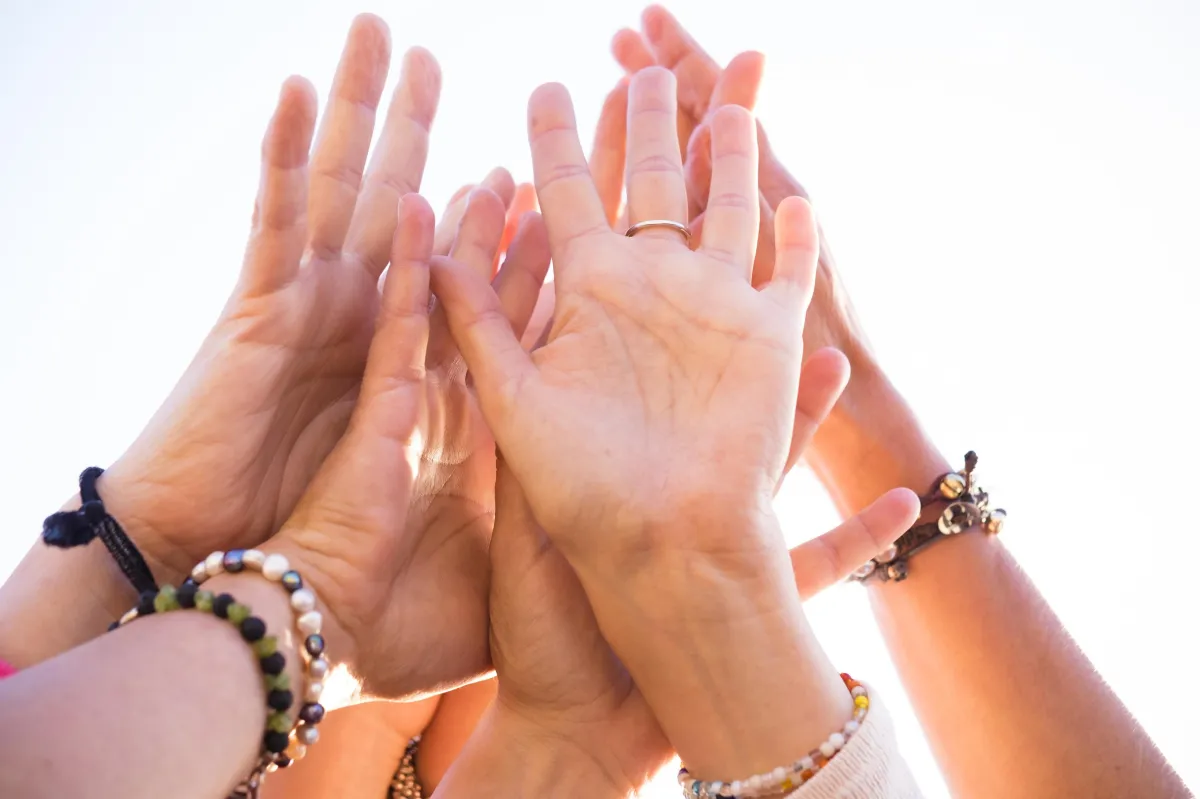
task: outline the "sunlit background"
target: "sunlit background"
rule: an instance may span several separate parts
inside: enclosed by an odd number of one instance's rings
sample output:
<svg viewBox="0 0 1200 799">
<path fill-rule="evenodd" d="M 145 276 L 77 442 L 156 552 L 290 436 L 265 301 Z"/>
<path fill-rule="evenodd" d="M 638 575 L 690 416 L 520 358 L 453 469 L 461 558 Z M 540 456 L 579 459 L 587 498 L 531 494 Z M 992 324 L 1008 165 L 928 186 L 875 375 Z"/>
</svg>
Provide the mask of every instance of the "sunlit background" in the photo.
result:
<svg viewBox="0 0 1200 799">
<path fill-rule="evenodd" d="M 678 2 L 672 8 L 721 62 L 747 48 L 768 54 L 762 117 L 782 158 L 811 190 L 856 304 L 884 364 L 954 462 L 970 447 L 980 452 L 985 485 L 1011 515 L 1004 538 L 1096 665 L 1194 789 L 1200 786 L 1200 654 L 1196 588 L 1197 357 L 1200 280 L 1200 6 L 1190 0 L 1011 0 L 1005 3 L 861 0 Z M 607 51 L 612 33 L 638 21 L 638 2 L 350 3 L 327 0 L 181 3 L 0 1 L 0 478 L 4 524 L 0 537 L 0 578 L 6 576 L 85 466 L 113 461 L 168 392 L 235 282 L 256 184 L 259 141 L 281 81 L 292 72 L 306 75 L 325 91 L 353 13 L 373 10 L 391 23 L 396 52 L 420 43 L 440 57 L 446 80 L 424 189 L 435 206 L 498 163 L 528 179 L 524 100 L 540 81 L 566 82 L 587 130 L 619 72 Z M 928 797 L 948 795 L 856 587 L 846 586 L 813 600 L 810 613 L 836 664 L 875 683 L 895 713 L 902 746 Z M 829 528 L 836 518 L 807 473 L 792 477 L 780 507 L 797 539 Z"/>
</svg>

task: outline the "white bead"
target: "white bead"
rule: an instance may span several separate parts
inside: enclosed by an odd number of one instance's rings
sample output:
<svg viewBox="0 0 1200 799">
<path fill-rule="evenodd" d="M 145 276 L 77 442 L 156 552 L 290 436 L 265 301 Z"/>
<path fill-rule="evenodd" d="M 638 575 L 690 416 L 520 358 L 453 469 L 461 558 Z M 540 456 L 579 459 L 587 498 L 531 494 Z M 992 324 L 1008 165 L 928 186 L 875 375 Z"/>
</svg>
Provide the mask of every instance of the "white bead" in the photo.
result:
<svg viewBox="0 0 1200 799">
<path fill-rule="evenodd" d="M 762 788 L 762 777 L 759 775 L 753 775 L 746 782 L 748 789 L 756 792 Z"/>
<path fill-rule="evenodd" d="M 205 569 L 209 577 L 213 577 L 221 574 L 224 570 L 223 566 L 224 552 L 217 551 L 210 554 L 205 560 Z"/>
<path fill-rule="evenodd" d="M 807 756 L 803 756 L 800 760 L 798 764 L 801 771 L 806 770 L 810 770 L 814 767 L 814 763 L 811 757 Z"/>
<path fill-rule="evenodd" d="M 297 627 L 305 636 L 319 634 L 321 630 L 322 618 L 321 614 L 317 611 L 309 611 L 299 616 L 296 621 Z"/>
<path fill-rule="evenodd" d="M 300 742 L 307 746 L 315 744 L 319 739 L 319 730 L 314 726 L 302 725 L 297 732 L 297 737 Z"/>
<path fill-rule="evenodd" d="M 306 685 L 305 698 L 307 702 L 319 702 L 323 691 L 324 683 L 318 680 L 308 681 Z"/>
<path fill-rule="evenodd" d="M 820 745 L 819 750 L 826 758 L 832 757 L 836 751 L 835 747 L 827 740 Z"/>
<path fill-rule="evenodd" d="M 852 735 L 857 732 L 860 726 L 857 721 L 851 720 L 844 725 L 843 731 L 846 736 Z"/>
<path fill-rule="evenodd" d="M 290 601 L 293 609 L 300 613 L 305 613 L 311 611 L 315 608 L 315 596 L 312 591 L 306 588 L 299 588 L 291 594 Z"/>
<path fill-rule="evenodd" d="M 776 767 L 772 773 L 773 781 L 778 784 L 783 782 L 786 778 L 788 774 L 788 770 L 784 767 Z"/>
<path fill-rule="evenodd" d="M 324 679 L 328 672 L 328 661 L 323 658 L 314 658 L 309 664 L 308 669 L 308 673 L 311 678 L 319 680 Z"/>
<path fill-rule="evenodd" d="M 192 570 L 190 575 L 193 582 L 200 584 L 208 579 L 208 575 L 206 561 L 200 561 Z"/>
<path fill-rule="evenodd" d="M 247 568 L 260 571 L 262 569 L 266 556 L 262 551 L 254 549 L 250 549 L 244 551 L 243 562 Z"/>
<path fill-rule="evenodd" d="M 262 568 L 262 572 L 263 576 L 272 581 L 279 581 L 284 573 L 289 570 L 289 564 L 286 557 L 277 553 L 266 556 Z"/>
<path fill-rule="evenodd" d="M 745 787 L 742 781 L 736 780 L 728 785 L 730 793 L 736 796 L 742 794 L 744 791 Z"/>
<path fill-rule="evenodd" d="M 866 696 L 867 693 L 865 688 L 860 685 L 852 689 L 851 692 L 852 697 Z"/>
<path fill-rule="evenodd" d="M 829 743 L 833 746 L 835 750 L 840 750 L 846 745 L 846 738 L 840 733 L 834 732 L 829 739 Z"/>
</svg>

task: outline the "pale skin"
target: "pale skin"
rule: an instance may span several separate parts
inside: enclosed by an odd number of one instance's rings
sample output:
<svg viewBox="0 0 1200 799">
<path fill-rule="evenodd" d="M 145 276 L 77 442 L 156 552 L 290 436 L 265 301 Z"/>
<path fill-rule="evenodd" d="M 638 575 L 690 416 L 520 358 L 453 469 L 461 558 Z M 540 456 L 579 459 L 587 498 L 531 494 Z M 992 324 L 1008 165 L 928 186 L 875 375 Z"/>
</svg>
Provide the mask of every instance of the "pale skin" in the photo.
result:
<svg viewBox="0 0 1200 799">
<path fill-rule="evenodd" d="M 952 792 L 963 797 L 1009 797 L 1016 777 L 1022 797 L 1184 797 L 1189 793 L 1145 733 L 1095 671 L 999 539 L 975 531 L 939 544 L 913 558 L 910 578 L 901 583 L 871 583 L 867 589 L 880 628 Z M 956 468 L 937 450 L 873 356 L 839 280 L 831 250 L 822 236 L 815 294 L 804 332 L 806 347 L 834 346 L 846 353 L 853 368 L 847 389 L 813 442 L 807 458 L 845 517 L 857 512 L 882 489 L 901 485 L 923 494 L 941 474 Z M 674 70 L 680 82 L 679 125 L 691 131 L 686 166 L 693 198 L 703 198 L 713 173 L 706 143 L 712 127 L 704 123 L 718 95 L 751 108 L 762 69 L 761 55 L 742 53 L 723 71 L 664 9 L 652 6 L 643 16 L 643 32 L 623 31 L 614 40 L 614 55 L 631 72 L 657 63 Z M 763 221 L 755 268 L 755 283 L 768 276 L 774 250 L 769 224 L 785 197 L 807 194 L 773 154 L 760 130 L 759 206 Z M 696 206 L 702 229 L 711 214 Z"/>
<path fill-rule="evenodd" d="M 778 255 L 771 279 L 760 292 L 748 285 L 758 224 L 754 126 L 745 110 L 725 108 L 715 118 L 713 196 L 723 198 L 694 253 L 670 231 L 652 230 L 631 239 L 609 229 L 612 218 L 579 146 L 570 100 L 561 85 L 538 88 L 530 101 L 529 126 L 535 178 L 557 270 L 554 322 L 544 345 L 530 357 L 504 321 L 499 300 L 483 281 L 451 261 L 434 259 L 433 284 L 474 377 L 482 409 L 527 504 L 498 519 L 493 549 L 492 646 L 501 686 L 497 703 L 442 786 L 447 791 L 460 773 L 512 780 L 511 793 L 555 776 L 534 752 L 528 762 L 504 763 L 502 736 L 535 726 L 599 775 L 586 795 L 623 795 L 636 788 L 666 750 L 654 727 L 699 775 L 728 779 L 768 770 L 811 749 L 850 716 L 850 697 L 806 625 L 796 588 L 800 574 L 828 569 L 839 547 L 819 544 L 812 559 L 789 557 L 769 504 L 797 439 L 807 435 L 796 411 L 801 359 L 800 330 L 816 267 L 817 237 L 810 210 L 802 199 L 786 203 L 777 220 Z M 682 218 L 687 205 L 675 124 L 674 78 L 663 69 L 636 74 L 629 87 L 626 162 L 630 220 Z M 904 490 L 887 494 L 855 521 L 853 538 L 871 550 L 875 518 L 899 528 L 915 517 L 915 496 Z M 552 649 L 566 660 L 558 680 L 536 668 L 547 660 L 513 641 L 573 640 L 561 633 L 535 635 L 524 627 L 533 623 L 575 629 L 574 646 Z M 782 704 L 804 709 L 784 719 L 771 710 Z M 502 469 L 498 496 L 514 501 Z M 532 600 L 548 593 L 575 601 Z"/>
</svg>

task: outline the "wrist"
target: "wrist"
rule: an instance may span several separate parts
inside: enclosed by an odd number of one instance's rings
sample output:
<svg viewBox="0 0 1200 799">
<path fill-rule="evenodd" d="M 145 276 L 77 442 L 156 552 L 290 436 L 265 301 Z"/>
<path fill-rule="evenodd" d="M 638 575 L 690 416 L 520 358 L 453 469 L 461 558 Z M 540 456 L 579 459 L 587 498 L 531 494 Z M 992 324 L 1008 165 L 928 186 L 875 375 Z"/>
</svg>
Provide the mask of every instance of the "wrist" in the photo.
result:
<svg viewBox="0 0 1200 799">
<path fill-rule="evenodd" d="M 924 494 L 936 478 L 950 470 L 948 463 L 926 434 L 915 414 L 869 353 L 862 347 L 847 350 L 851 364 L 851 379 L 840 400 L 816 434 L 806 456 L 811 466 L 844 517 L 851 517 L 887 491 L 897 487 L 909 488 L 919 495 Z"/>
<path fill-rule="evenodd" d="M 578 742 L 574 736 L 508 706 L 502 700 L 494 702 L 480 721 L 463 752 L 446 775 L 439 787 L 439 792 L 452 796 L 473 794 L 527 796 L 571 796 L 580 799 L 610 799 L 633 796 L 638 788 L 599 760 L 596 751 Z"/>
<path fill-rule="evenodd" d="M 119 461 L 106 470 L 96 483 L 97 490 L 108 514 L 114 518 L 141 553 L 158 584 L 179 585 L 187 576 L 192 566 L 203 554 L 193 557 L 168 543 L 169 538 L 147 521 L 144 509 L 150 502 L 148 492 L 153 483 L 136 477 Z M 71 501 L 70 507 L 78 508 L 80 499 L 77 494 Z M 117 569 L 118 578 L 124 579 Z"/>
<path fill-rule="evenodd" d="M 604 633 L 635 679 L 671 742 L 694 775 L 705 778 L 733 780 L 774 769 L 807 754 L 852 717 L 852 701 L 836 671 L 819 646 L 803 614 L 782 536 L 776 551 L 764 551 L 753 579 L 743 576 L 740 564 L 732 575 L 717 561 L 688 563 L 686 581 L 674 569 L 656 580 L 648 572 L 618 591 L 604 591 L 584 582 Z M 753 532 L 764 541 L 779 533 L 772 517 L 770 529 Z"/>
</svg>

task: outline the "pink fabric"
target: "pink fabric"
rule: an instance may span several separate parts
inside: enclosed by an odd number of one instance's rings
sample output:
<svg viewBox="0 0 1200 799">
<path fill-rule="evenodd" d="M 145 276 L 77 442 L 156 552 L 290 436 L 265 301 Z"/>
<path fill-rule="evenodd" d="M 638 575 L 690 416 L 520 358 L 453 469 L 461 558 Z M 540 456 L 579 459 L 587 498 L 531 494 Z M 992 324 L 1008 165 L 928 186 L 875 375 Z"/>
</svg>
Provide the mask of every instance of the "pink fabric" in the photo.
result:
<svg viewBox="0 0 1200 799">
<path fill-rule="evenodd" d="M 10 676 L 16 673 L 17 670 L 8 665 L 5 661 L 0 660 L 0 679 Z"/>
</svg>

